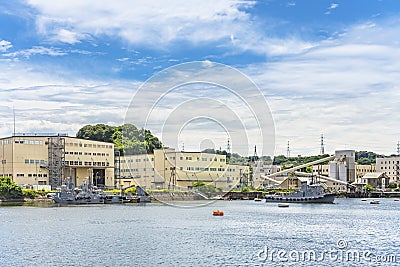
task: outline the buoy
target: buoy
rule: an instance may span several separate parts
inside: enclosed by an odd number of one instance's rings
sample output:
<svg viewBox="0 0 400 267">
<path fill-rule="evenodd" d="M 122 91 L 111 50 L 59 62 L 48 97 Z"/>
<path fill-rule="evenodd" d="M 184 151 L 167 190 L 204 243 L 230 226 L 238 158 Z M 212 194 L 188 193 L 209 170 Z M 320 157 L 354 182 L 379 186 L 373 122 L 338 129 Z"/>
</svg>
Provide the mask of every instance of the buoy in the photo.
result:
<svg viewBox="0 0 400 267">
<path fill-rule="evenodd" d="M 214 210 L 213 212 L 213 216 L 223 216 L 224 215 L 223 211 L 218 210 Z"/>
<path fill-rule="evenodd" d="M 278 207 L 284 208 L 285 207 L 289 207 L 289 204 L 285 203 L 278 203 Z"/>
</svg>

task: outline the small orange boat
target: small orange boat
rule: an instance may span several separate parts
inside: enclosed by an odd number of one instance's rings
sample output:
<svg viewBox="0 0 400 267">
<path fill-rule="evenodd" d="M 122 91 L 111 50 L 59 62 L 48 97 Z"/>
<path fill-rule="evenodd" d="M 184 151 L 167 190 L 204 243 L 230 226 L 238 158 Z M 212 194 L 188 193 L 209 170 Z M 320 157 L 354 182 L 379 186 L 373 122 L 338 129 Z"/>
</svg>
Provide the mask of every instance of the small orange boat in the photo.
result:
<svg viewBox="0 0 400 267">
<path fill-rule="evenodd" d="M 213 212 L 213 216 L 223 216 L 224 214 L 224 212 L 219 210 L 214 210 Z"/>
</svg>

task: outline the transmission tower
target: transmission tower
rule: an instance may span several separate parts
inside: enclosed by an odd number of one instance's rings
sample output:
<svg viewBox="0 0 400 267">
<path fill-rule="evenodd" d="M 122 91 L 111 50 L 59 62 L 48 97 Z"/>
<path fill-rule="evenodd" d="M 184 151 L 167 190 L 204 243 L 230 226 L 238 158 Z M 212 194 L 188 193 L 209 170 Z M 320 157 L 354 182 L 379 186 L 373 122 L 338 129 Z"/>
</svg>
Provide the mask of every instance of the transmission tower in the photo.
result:
<svg viewBox="0 0 400 267">
<path fill-rule="evenodd" d="M 397 146 L 397 155 L 400 156 L 400 141 L 398 141 Z"/>
<path fill-rule="evenodd" d="M 325 154 L 324 147 L 324 137 L 322 133 L 321 135 L 321 145 L 320 154 L 323 155 Z"/>
<path fill-rule="evenodd" d="M 396 179 L 398 183 L 400 179 L 400 161 L 399 163 L 400 159 L 400 141 L 398 141 L 397 146 L 397 159 L 395 160 L 396 166 Z"/>
</svg>

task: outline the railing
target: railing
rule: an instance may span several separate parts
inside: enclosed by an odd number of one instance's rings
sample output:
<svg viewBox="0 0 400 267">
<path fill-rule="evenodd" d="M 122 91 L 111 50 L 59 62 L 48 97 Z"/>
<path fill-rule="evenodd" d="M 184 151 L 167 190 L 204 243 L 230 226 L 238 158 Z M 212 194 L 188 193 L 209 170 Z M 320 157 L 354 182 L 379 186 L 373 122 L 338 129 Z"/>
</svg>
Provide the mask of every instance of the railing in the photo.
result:
<svg viewBox="0 0 400 267">
<path fill-rule="evenodd" d="M 25 136 L 30 137 L 36 137 L 34 136 L 43 137 L 43 136 L 50 137 L 59 136 L 63 137 L 67 137 L 69 135 L 65 133 L 15 133 L 14 132 L 13 137 L 21 137 Z"/>
</svg>

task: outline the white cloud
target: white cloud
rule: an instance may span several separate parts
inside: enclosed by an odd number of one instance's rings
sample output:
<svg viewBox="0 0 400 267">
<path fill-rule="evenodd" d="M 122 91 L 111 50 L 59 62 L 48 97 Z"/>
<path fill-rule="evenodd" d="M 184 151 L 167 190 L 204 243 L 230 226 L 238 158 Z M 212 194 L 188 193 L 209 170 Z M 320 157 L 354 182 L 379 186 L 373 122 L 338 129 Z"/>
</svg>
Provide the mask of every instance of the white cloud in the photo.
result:
<svg viewBox="0 0 400 267">
<path fill-rule="evenodd" d="M 55 48 L 51 48 L 40 46 L 35 46 L 29 49 L 21 50 L 15 52 L 3 54 L 3 56 L 8 57 L 17 57 L 21 56 L 26 58 L 30 58 L 33 55 L 40 55 L 59 56 L 63 56 L 67 54 L 67 53 Z"/>
<path fill-rule="evenodd" d="M 64 29 L 59 29 L 58 31 L 53 38 L 53 39 L 66 43 L 70 44 L 74 44 L 79 42 L 81 41 L 79 40 L 84 38 L 84 35 Z"/>
<path fill-rule="evenodd" d="M 332 3 L 329 8 L 330 9 L 335 9 L 340 5 L 336 3 Z"/>
<path fill-rule="evenodd" d="M 4 40 L 0 40 L 0 52 L 6 52 L 9 48 L 13 47 L 12 46 L 11 42 Z"/>
<path fill-rule="evenodd" d="M 102 1 L 83 1 L 75 0 L 59 2 L 48 0 L 29 0 L 28 3 L 37 10 L 36 20 L 37 30 L 50 40 L 64 42 L 72 44 L 88 38 L 107 36 L 120 38 L 126 42 L 133 44 L 145 45 L 160 50 L 165 50 L 182 41 L 198 45 L 206 43 L 216 43 L 234 50 L 250 50 L 257 53 L 275 55 L 301 53 L 313 45 L 290 36 L 286 39 L 264 37 L 264 27 L 256 24 L 251 16 L 247 11 L 255 6 L 256 1 L 224 0 L 217 1 L 211 0 L 185 1 L 158 1 L 152 0 L 139 2 L 129 1 L 106 2 Z"/>
<path fill-rule="evenodd" d="M 395 145 L 400 137 L 400 132 L 397 123 L 400 119 L 400 87 L 397 82 L 400 75 L 400 51 L 398 47 L 400 32 L 400 27 L 396 20 L 391 20 L 374 24 L 366 23 L 349 27 L 344 35 L 337 39 L 322 42 L 306 53 L 286 58 L 281 61 L 253 66 L 247 69 L 246 73 L 255 79 L 266 95 L 274 117 L 277 136 L 277 154 L 285 154 L 287 141 L 291 141 L 293 155 L 300 154 L 316 154 L 319 150 L 319 137 L 321 133 L 325 134 L 327 141 L 327 150 L 332 153 L 334 149 L 343 148 L 374 151 L 380 153 L 390 154 L 394 152 Z"/>
<path fill-rule="evenodd" d="M 131 82 L 86 80 L 79 77 L 75 77 L 65 69 L 61 71 L 62 76 L 57 75 L 58 71 L 54 68 L 50 73 L 49 66 L 41 66 L 19 62 L 11 62 L 2 60 L 0 64 L 0 111 L 2 115 L 0 119 L 0 136 L 9 136 L 12 132 L 12 108 L 15 107 L 17 132 L 64 132 L 74 136 L 78 129 L 86 124 L 105 123 L 112 125 L 120 125 L 123 121 L 127 106 L 139 83 Z"/>
</svg>

